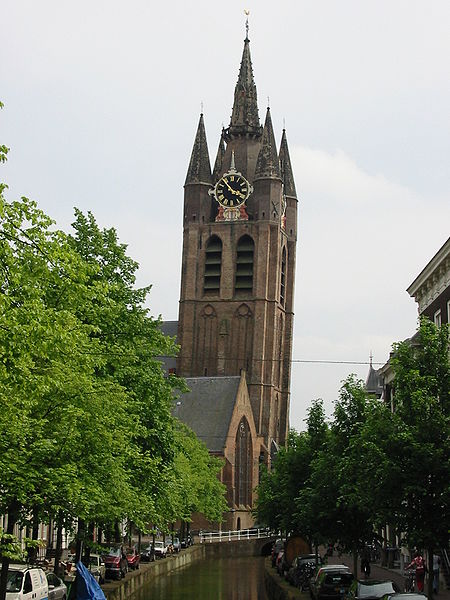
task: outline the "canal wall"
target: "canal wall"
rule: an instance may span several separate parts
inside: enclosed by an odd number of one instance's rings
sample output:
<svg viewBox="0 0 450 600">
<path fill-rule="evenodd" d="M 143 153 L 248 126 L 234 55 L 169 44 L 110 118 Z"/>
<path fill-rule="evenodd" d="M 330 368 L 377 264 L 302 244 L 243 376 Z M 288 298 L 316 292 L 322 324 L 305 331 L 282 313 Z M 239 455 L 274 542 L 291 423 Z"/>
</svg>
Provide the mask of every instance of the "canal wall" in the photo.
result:
<svg viewBox="0 0 450 600">
<path fill-rule="evenodd" d="M 304 592 L 301 592 L 298 588 L 294 588 L 278 575 L 275 570 L 271 566 L 271 561 L 270 557 L 265 560 L 265 568 L 264 572 L 265 580 L 265 586 L 268 597 L 272 600 L 304 600 L 310 595 Z"/>
<path fill-rule="evenodd" d="M 225 558 L 261 556 L 263 547 L 259 540 L 251 541 L 244 540 L 231 542 L 196 544 L 175 555 L 148 563 L 141 563 L 140 569 L 127 574 L 126 578 L 119 581 L 112 581 L 101 585 L 107 600 L 128 600 L 141 588 L 151 582 L 154 578 L 167 575 L 171 571 L 188 566 L 199 560 Z M 305 594 L 293 588 L 287 584 L 271 569 L 269 556 L 265 564 L 265 578 L 267 590 L 270 600 L 292 600 L 305 599 Z"/>
<path fill-rule="evenodd" d="M 102 585 L 102 588 L 107 600 L 127 600 L 142 587 L 157 577 L 163 576 L 176 569 L 188 566 L 194 562 L 205 558 L 205 550 L 203 545 L 194 545 L 175 555 L 148 563 L 141 563 L 140 569 L 131 572 L 127 574 L 126 578 L 119 581 L 109 582 Z"/>
</svg>

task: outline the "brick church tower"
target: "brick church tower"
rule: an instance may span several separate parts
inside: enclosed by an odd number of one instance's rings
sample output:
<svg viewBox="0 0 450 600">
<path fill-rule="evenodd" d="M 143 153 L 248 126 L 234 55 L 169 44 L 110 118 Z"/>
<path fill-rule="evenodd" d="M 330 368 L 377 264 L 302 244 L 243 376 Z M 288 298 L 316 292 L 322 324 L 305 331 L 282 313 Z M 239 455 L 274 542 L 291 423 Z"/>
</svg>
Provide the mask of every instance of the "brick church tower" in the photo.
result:
<svg viewBox="0 0 450 600">
<path fill-rule="evenodd" d="M 177 373 L 184 377 L 214 379 L 245 374 L 256 432 L 262 441 L 261 459 L 270 464 L 270 458 L 280 445 L 285 445 L 288 429 L 293 322 L 293 310 L 297 225 L 297 199 L 286 136 L 284 129 L 278 153 L 268 107 L 263 127 L 260 123 L 248 35 L 245 40 L 229 127 L 223 129 L 213 170 L 209 158 L 203 114 L 200 118 L 184 188 L 183 255 L 178 328 L 178 339 L 181 349 L 177 362 Z"/>
</svg>

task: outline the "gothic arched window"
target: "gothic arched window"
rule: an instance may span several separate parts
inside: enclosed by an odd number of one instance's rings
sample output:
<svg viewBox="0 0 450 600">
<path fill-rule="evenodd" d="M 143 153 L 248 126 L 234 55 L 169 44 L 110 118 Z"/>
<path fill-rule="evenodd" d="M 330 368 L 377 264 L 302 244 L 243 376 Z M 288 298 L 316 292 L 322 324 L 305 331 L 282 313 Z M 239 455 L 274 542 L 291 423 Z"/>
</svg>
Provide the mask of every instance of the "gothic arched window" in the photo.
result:
<svg viewBox="0 0 450 600">
<path fill-rule="evenodd" d="M 254 241 L 250 236 L 244 235 L 239 240 L 237 246 L 236 262 L 235 285 L 235 293 L 243 292 L 246 293 L 252 293 L 253 289 L 253 274 L 254 252 Z"/>
<path fill-rule="evenodd" d="M 221 268 L 222 260 L 222 241 L 216 236 L 212 236 L 208 241 L 206 245 L 205 252 L 204 290 L 204 294 L 214 295 L 218 295 L 220 292 Z"/>
<path fill-rule="evenodd" d="M 251 494 L 253 488 L 252 473 L 252 462 L 253 452 L 251 434 L 247 420 L 244 416 L 241 420 L 237 430 L 236 437 L 235 472 L 235 504 L 238 505 L 250 506 L 252 501 Z"/>
</svg>

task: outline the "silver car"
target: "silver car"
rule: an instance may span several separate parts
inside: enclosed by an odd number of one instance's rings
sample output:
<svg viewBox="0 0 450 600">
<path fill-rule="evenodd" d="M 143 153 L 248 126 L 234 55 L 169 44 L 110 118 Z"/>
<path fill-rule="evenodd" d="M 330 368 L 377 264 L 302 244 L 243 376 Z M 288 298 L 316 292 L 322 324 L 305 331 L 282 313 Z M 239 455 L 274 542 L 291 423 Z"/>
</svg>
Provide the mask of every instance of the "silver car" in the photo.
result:
<svg viewBox="0 0 450 600">
<path fill-rule="evenodd" d="M 97 554 L 92 554 L 91 552 L 90 557 L 89 570 L 99 584 L 103 584 L 105 581 L 106 571 L 106 567 L 104 562 L 101 556 Z"/>
<path fill-rule="evenodd" d="M 48 600 L 66 600 L 67 596 L 67 588 L 64 582 L 52 572 L 46 573 L 48 585 Z"/>
</svg>

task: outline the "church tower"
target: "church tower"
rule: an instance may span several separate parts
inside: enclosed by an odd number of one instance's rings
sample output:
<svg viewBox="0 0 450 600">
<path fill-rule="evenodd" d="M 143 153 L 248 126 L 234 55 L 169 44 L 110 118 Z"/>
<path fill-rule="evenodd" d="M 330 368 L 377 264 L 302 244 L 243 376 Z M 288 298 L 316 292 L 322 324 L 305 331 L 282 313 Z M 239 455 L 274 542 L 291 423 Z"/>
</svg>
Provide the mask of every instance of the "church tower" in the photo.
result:
<svg viewBox="0 0 450 600">
<path fill-rule="evenodd" d="M 183 253 L 178 329 L 178 342 L 181 348 L 177 363 L 177 374 L 186 377 L 221 377 L 245 374 L 256 430 L 265 442 L 260 454 L 268 464 L 277 447 L 286 443 L 288 428 L 293 322 L 293 307 L 297 228 L 297 198 L 285 131 L 283 130 L 278 153 L 269 108 L 266 112 L 264 126 L 260 122 L 248 35 L 245 40 L 229 126 L 222 131 L 213 170 L 210 162 L 203 113 L 200 117 L 184 188 Z"/>
</svg>

